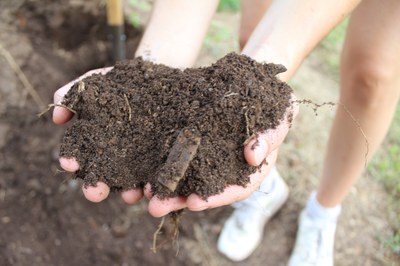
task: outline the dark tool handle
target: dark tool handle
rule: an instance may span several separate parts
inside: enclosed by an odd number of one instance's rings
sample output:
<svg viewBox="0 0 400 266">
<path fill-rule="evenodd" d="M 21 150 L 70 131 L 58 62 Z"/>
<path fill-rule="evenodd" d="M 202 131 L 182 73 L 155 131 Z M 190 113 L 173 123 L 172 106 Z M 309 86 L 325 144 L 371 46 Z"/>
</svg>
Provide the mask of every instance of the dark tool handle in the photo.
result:
<svg viewBox="0 0 400 266">
<path fill-rule="evenodd" d="M 124 26 L 123 5 L 122 0 L 107 0 L 107 23 L 109 27 L 110 33 L 109 37 L 112 43 L 112 56 L 114 61 L 122 60 L 126 58 L 126 52 L 125 43 L 126 37 L 124 33 Z"/>
</svg>

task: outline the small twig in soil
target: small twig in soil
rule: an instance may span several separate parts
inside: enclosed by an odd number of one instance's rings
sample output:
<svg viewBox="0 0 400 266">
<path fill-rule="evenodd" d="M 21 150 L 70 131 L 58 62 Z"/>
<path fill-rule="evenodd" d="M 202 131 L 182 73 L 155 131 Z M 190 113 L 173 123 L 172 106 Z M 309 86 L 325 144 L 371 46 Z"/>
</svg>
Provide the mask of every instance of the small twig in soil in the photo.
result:
<svg viewBox="0 0 400 266">
<path fill-rule="evenodd" d="M 34 101 L 41 110 L 45 107 L 45 103 L 29 81 L 25 74 L 23 72 L 18 64 L 10 53 L 4 48 L 2 44 L 0 44 L 0 53 L 6 60 L 10 66 L 17 75 L 20 80 L 23 84 L 25 88 L 31 96 Z"/>
<path fill-rule="evenodd" d="M 179 182 L 184 176 L 187 169 L 194 157 L 201 142 L 201 138 L 193 133 L 190 129 L 184 128 L 186 129 L 181 130 L 176 140 L 173 145 L 166 161 L 159 171 L 157 181 L 167 188 L 172 192 L 174 192 Z"/>
<path fill-rule="evenodd" d="M 132 111 L 129 101 L 125 93 L 124 96 L 124 97 L 126 104 L 127 105 L 129 114 L 128 115 L 128 120 L 131 121 L 132 115 L 131 116 Z"/>
<path fill-rule="evenodd" d="M 225 98 L 233 96 L 239 95 L 239 93 L 231 92 L 230 91 L 228 92 L 224 95 L 224 99 Z"/>
<path fill-rule="evenodd" d="M 153 244 L 151 250 L 152 250 L 154 254 L 155 253 L 157 252 L 157 240 L 158 236 L 161 232 L 161 230 L 165 220 L 165 216 L 163 217 L 162 217 L 161 221 L 157 229 L 153 235 Z"/>
<path fill-rule="evenodd" d="M 43 111 L 36 116 L 40 117 L 44 115 L 46 113 L 53 107 L 57 106 L 62 107 L 67 109 L 73 113 L 76 114 L 76 111 L 69 107 L 65 105 L 61 104 L 49 104 L 47 108 Z"/>
<path fill-rule="evenodd" d="M 249 119 L 248 114 L 249 109 L 247 108 L 244 115 L 245 115 L 246 129 L 246 134 L 248 141 L 250 138 L 250 123 Z"/>
<path fill-rule="evenodd" d="M 74 100 L 72 104 L 69 105 L 73 107 L 74 107 L 76 103 L 80 100 L 80 93 L 86 90 L 86 86 L 84 82 L 81 80 L 79 81 L 78 82 L 78 87 L 77 89 L 78 95 Z M 74 85 L 75 86 L 76 82 Z M 70 110 L 72 110 L 71 108 Z M 75 111 L 74 113 L 76 113 Z"/>
<path fill-rule="evenodd" d="M 246 125 L 246 136 L 245 145 L 252 139 L 255 134 L 253 132 L 251 135 L 251 131 L 253 131 L 255 126 L 256 122 L 261 114 L 261 106 L 259 102 L 258 101 L 255 108 L 254 106 L 248 107 L 243 107 L 243 109 L 246 109 L 245 113 L 244 113 Z M 255 115 L 251 117 L 249 117 L 249 113 L 250 109 L 255 109 Z"/>
<path fill-rule="evenodd" d="M 262 109 L 261 102 L 258 100 L 257 100 L 255 108 L 255 113 L 254 124 L 258 121 L 262 114 Z"/>
<path fill-rule="evenodd" d="M 257 137 L 257 134 L 252 134 L 251 136 L 246 138 L 247 139 L 243 142 L 243 146 L 246 146 L 253 138 Z"/>
<path fill-rule="evenodd" d="M 83 81 L 79 81 L 78 86 L 78 93 L 80 93 L 86 90 L 85 83 Z"/>
</svg>

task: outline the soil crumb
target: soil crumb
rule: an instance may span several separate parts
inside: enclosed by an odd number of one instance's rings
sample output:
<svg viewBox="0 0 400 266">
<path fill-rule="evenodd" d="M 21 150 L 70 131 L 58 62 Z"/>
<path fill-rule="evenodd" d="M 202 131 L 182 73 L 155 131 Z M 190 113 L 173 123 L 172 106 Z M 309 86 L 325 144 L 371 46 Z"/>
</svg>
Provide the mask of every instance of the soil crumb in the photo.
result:
<svg viewBox="0 0 400 266">
<path fill-rule="evenodd" d="M 104 75 L 93 75 L 75 84 L 65 97 L 63 104 L 76 111 L 76 118 L 66 131 L 60 151 L 60 156 L 77 158 L 80 168 L 76 173 L 76 177 L 83 179 L 86 185 L 94 185 L 98 181 L 102 181 L 109 185 L 113 191 L 118 191 L 141 187 L 147 183 L 151 184 L 153 193 L 162 198 L 179 195 L 185 196 L 195 193 L 205 198 L 222 192 L 225 187 L 234 184 L 244 186 L 249 182 L 249 175 L 258 169 L 250 166 L 245 161 L 243 153 L 244 142 L 263 130 L 276 128 L 286 115 L 290 118 L 292 89 L 285 83 L 279 80 L 276 75 L 286 70 L 283 66 L 272 64 L 261 64 L 246 56 L 230 53 L 209 67 L 180 70 L 149 62 L 139 58 L 129 61 L 117 63 L 111 71 Z"/>
</svg>

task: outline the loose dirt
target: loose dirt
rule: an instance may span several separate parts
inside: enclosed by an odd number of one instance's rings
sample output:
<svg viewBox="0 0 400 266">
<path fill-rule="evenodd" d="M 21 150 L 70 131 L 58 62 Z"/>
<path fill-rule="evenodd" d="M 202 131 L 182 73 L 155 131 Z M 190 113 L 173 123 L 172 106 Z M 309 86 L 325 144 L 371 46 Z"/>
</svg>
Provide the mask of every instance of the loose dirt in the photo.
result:
<svg viewBox="0 0 400 266">
<path fill-rule="evenodd" d="M 179 195 L 184 196 L 195 193 L 205 198 L 223 191 L 225 187 L 235 184 L 245 186 L 249 181 L 248 176 L 257 169 L 246 164 L 243 154 L 243 149 L 245 141 L 265 129 L 274 129 L 288 115 L 286 111 L 291 105 L 291 88 L 285 83 L 276 78 L 275 75 L 286 70 L 283 66 L 271 64 L 260 64 L 246 56 L 230 53 L 209 67 L 181 70 L 144 61 L 140 58 L 116 65 L 111 71 L 104 75 L 93 75 L 75 84 L 66 96 L 63 104 L 76 112 L 77 118 L 65 134 L 61 148 L 61 156 L 77 158 L 81 167 L 76 176 L 82 178 L 86 184 L 95 184 L 99 180 L 108 184 L 112 190 L 124 190 L 141 187 L 148 183 L 152 185 L 153 193 L 162 197 Z"/>
<path fill-rule="evenodd" d="M 291 189 L 289 200 L 281 211 L 267 224 L 261 245 L 249 259 L 240 263 L 232 263 L 216 251 L 217 238 L 223 224 L 232 210 L 230 206 L 196 213 L 185 212 L 181 221 L 179 242 L 180 252 L 176 256 L 176 249 L 167 244 L 155 254 L 151 251 L 153 234 L 160 221 L 147 214 L 146 201 L 130 206 L 124 204 L 117 193 L 112 194 L 105 202 L 93 204 L 84 199 L 80 188 L 81 180 L 72 179 L 69 174 L 59 172 L 58 156 L 60 144 L 66 127 L 55 126 L 48 114 L 38 120 L 36 115 L 41 111 L 27 94 L 22 84 L 5 60 L 0 56 L 0 265 L 88 265 L 183 265 L 187 266 L 210 265 L 228 266 L 235 265 L 286 265 L 295 238 L 298 215 L 304 205 L 310 191 L 316 187 L 322 162 L 322 153 L 334 112 L 331 108 L 320 108 L 317 118 L 311 110 L 303 107 L 281 149 L 278 161 L 278 168 Z M 12 1 L 0 1 L 0 42 L 11 54 L 45 102 L 51 102 L 55 90 L 90 69 L 112 65 L 107 59 L 107 34 L 100 26 L 101 21 L 105 21 L 103 0 L 84 1 L 74 0 L 16 0 Z M 363 177 L 351 192 L 344 204 L 335 244 L 335 265 L 398 265 L 399 258 L 392 254 L 383 243 L 392 230 L 387 218 L 387 196 L 381 186 L 373 178 Z M 315 102 L 332 101 L 337 97 L 338 83 L 325 73 L 321 72 L 322 56 L 313 56 L 305 61 L 292 84 L 299 99 L 310 99 Z M 238 15 L 220 14 L 216 18 L 218 24 L 231 28 L 239 22 Z M 226 53 L 210 58 L 209 50 L 204 50 L 200 59 L 206 67 Z M 166 221 L 159 236 L 160 245 L 173 227 Z M 75 23 L 70 27 L 69 17 L 87 23 Z M 63 46 L 64 38 L 69 38 L 74 45 Z M 128 39 L 131 44 L 137 42 L 137 38 L 131 34 Z M 127 51 L 133 54 L 133 45 Z M 51 33 L 65 32 L 62 36 Z"/>
</svg>

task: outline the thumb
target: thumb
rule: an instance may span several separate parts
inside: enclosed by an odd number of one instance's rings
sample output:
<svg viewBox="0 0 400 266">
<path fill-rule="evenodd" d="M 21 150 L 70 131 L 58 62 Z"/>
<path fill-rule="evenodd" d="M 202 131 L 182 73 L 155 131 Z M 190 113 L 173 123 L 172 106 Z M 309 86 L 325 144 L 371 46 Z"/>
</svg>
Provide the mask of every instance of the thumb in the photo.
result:
<svg viewBox="0 0 400 266">
<path fill-rule="evenodd" d="M 263 138 L 254 138 L 245 146 L 244 151 L 244 156 L 248 164 L 252 166 L 257 166 L 261 164 L 267 156 L 269 151 L 269 148 L 267 143 L 265 139 Z"/>
</svg>

